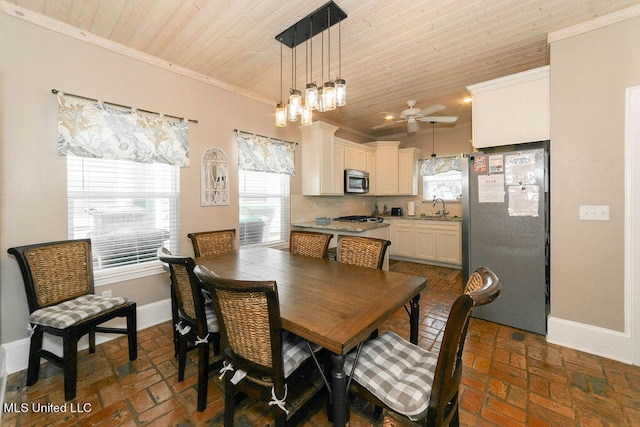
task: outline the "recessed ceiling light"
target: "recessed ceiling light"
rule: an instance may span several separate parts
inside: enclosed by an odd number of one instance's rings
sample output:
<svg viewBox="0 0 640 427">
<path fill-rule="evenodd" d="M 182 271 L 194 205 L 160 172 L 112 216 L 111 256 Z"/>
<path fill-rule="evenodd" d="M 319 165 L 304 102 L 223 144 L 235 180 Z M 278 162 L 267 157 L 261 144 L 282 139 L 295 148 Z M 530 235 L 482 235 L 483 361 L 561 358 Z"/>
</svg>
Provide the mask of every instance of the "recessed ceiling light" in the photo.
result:
<svg viewBox="0 0 640 427">
<path fill-rule="evenodd" d="M 391 120 L 395 117 L 392 115 L 386 115 L 385 118 L 385 120 Z"/>
<path fill-rule="evenodd" d="M 461 100 L 465 103 L 469 103 L 472 102 L 472 98 L 470 97 L 466 97 Z"/>
</svg>

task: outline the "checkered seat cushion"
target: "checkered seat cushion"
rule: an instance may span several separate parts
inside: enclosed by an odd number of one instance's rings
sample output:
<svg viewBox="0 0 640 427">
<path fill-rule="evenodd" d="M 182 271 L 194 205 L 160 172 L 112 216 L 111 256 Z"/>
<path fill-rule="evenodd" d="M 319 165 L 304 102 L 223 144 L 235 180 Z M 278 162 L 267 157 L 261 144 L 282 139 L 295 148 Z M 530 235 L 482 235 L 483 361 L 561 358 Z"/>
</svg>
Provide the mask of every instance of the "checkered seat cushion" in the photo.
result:
<svg viewBox="0 0 640 427">
<path fill-rule="evenodd" d="M 88 294 L 55 305 L 49 306 L 36 310 L 31 314 L 29 319 L 31 324 L 46 326 L 58 329 L 64 329 L 77 323 L 83 320 L 126 303 L 127 299 L 123 297 L 105 297 L 92 294 Z"/>
<path fill-rule="evenodd" d="M 212 303 L 206 304 L 205 302 L 205 312 L 208 332 L 215 333 L 219 332 L 218 320 L 215 313 Z"/>
<path fill-rule="evenodd" d="M 352 378 L 396 412 L 407 416 L 413 420 L 423 417 L 428 409 L 429 401 L 437 362 L 438 354 L 428 351 L 410 343 L 392 332 L 386 332 L 378 337 L 364 344 Z M 351 352 L 345 359 L 345 372 L 350 373 L 355 359 L 355 353 Z"/>
<path fill-rule="evenodd" d="M 283 331 L 282 336 L 283 353 L 284 375 L 286 378 L 298 368 L 304 361 L 308 359 L 311 355 L 304 339 L 294 334 L 287 331 Z M 321 347 L 311 343 L 311 347 L 314 352 L 319 351 Z"/>
</svg>

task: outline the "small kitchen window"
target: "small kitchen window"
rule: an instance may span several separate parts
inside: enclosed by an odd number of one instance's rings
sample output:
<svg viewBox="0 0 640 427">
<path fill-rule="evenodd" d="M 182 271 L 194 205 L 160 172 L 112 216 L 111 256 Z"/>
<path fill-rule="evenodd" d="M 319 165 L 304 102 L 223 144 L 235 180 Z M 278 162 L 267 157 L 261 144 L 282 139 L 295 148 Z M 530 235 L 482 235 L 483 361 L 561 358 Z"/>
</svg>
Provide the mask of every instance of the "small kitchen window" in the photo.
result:
<svg viewBox="0 0 640 427">
<path fill-rule="evenodd" d="M 459 201 L 462 194 L 462 178 L 460 157 L 455 156 L 450 157 L 434 158 L 421 160 L 421 174 L 423 178 L 423 201 L 431 201 L 435 199 L 440 198 L 446 201 Z"/>
</svg>

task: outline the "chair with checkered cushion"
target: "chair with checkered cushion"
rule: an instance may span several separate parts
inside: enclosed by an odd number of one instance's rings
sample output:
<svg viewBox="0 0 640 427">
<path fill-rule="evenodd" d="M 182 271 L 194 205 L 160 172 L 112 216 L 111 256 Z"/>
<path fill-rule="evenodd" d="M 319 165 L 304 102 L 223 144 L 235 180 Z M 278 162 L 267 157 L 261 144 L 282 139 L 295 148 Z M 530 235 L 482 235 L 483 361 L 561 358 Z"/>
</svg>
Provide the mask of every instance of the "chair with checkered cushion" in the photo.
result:
<svg viewBox="0 0 640 427">
<path fill-rule="evenodd" d="M 203 256 L 214 255 L 234 251 L 235 247 L 236 229 L 229 229 L 227 230 L 221 230 L 197 232 L 190 233 L 186 236 L 191 240 L 195 258 Z M 172 298 L 172 318 L 174 325 L 179 321 L 176 307 L 173 303 L 176 298 Z M 174 338 L 175 354 L 177 357 L 179 343 L 178 332 L 174 330 Z"/>
<path fill-rule="evenodd" d="M 236 394 L 239 391 L 257 400 L 268 402 L 275 412 L 275 423 L 278 427 L 293 424 L 307 413 L 306 407 L 322 389 L 323 383 L 312 356 L 320 347 L 310 345 L 303 339 L 282 329 L 277 288 L 275 281 L 242 281 L 220 278 L 202 266 L 196 266 L 196 274 L 211 294 L 219 321 L 222 338 L 225 365 L 221 371 L 225 377 L 225 394 L 224 425 L 228 427 L 233 426 Z"/>
<path fill-rule="evenodd" d="M 218 321 L 209 297 L 203 293 L 200 281 L 195 275 L 194 270 L 196 264 L 192 258 L 172 255 L 166 248 L 160 247 L 157 254 L 160 261 L 168 264 L 170 268 L 172 304 L 177 308 L 177 321 L 173 324 L 178 336 L 178 382 L 183 381 L 186 363 L 187 353 L 193 350 L 198 350 L 198 392 L 197 411 L 202 412 L 206 407 L 206 403 L 209 373 L 221 363 L 221 359 L 210 362 L 209 345 L 213 344 L 214 355 L 218 355 L 220 351 L 220 338 Z"/>
<path fill-rule="evenodd" d="M 39 378 L 40 359 L 44 358 L 54 364 L 63 368 L 65 400 L 73 400 L 76 394 L 77 364 L 77 344 L 80 338 L 88 334 L 90 354 L 95 352 L 95 332 L 124 334 L 128 335 L 129 359 L 134 361 L 137 357 L 136 302 L 128 302 L 124 297 L 103 297 L 94 294 L 93 267 L 90 239 L 80 239 L 36 244 L 10 248 L 8 252 L 16 257 L 21 271 L 26 292 L 30 314 L 29 325 L 31 336 L 27 375 L 27 386 L 35 384 Z M 63 355 L 59 356 L 42 348 L 43 336 L 45 332 L 63 338 Z M 123 328 L 98 326 L 116 317 L 125 317 L 127 326 Z"/>
<path fill-rule="evenodd" d="M 459 386 L 462 374 L 462 354 L 471 312 L 473 307 L 489 303 L 499 296 L 502 287 L 500 281 L 491 270 L 485 267 L 480 267 L 473 273 L 463 294 L 457 298 L 452 307 L 446 324 L 440 351 L 434 352 L 421 348 L 388 331 L 376 338 L 364 344 L 354 370 L 355 353 L 348 355 L 345 362 L 345 372 L 352 373 L 351 391 L 376 405 L 403 415 L 414 421 L 420 420 L 423 425 L 435 426 L 450 425 L 459 426 L 458 409 Z"/>
</svg>

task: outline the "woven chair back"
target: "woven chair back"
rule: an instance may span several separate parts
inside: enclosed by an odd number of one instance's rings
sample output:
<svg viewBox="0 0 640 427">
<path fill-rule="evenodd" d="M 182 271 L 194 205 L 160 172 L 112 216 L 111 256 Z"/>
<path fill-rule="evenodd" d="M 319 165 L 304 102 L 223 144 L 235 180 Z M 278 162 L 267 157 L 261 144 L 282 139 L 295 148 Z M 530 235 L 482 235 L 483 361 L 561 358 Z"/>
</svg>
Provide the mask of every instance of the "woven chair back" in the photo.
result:
<svg viewBox="0 0 640 427">
<path fill-rule="evenodd" d="M 91 251 L 89 241 L 75 241 L 59 242 L 48 245 L 37 246 L 25 250 L 24 255 L 33 280 L 33 286 L 38 306 L 43 307 L 52 305 L 84 295 L 92 291 L 92 262 Z"/>
<path fill-rule="evenodd" d="M 235 232 L 234 228 L 229 230 L 225 230 L 193 233 L 189 233 L 188 236 L 191 239 L 194 251 L 195 257 L 214 255 L 233 251 L 235 247 Z"/>
<path fill-rule="evenodd" d="M 365 237 L 351 236 L 338 236 L 337 253 L 337 261 L 343 263 L 366 267 L 370 268 L 381 269 L 383 262 L 386 250 L 390 243 L 388 240 Z"/>
<path fill-rule="evenodd" d="M 317 258 L 326 258 L 329 244 L 333 236 L 332 234 L 315 232 L 305 232 L 292 230 L 290 234 L 290 252 L 296 254 Z"/>
<path fill-rule="evenodd" d="M 196 322 L 197 318 L 196 306 L 193 295 L 191 282 L 187 266 L 178 264 L 170 264 L 171 268 L 173 271 L 175 289 L 178 308 L 179 312 L 182 312 L 187 315 L 190 321 Z"/>
<path fill-rule="evenodd" d="M 197 276 L 211 294 L 218 319 L 226 356 L 235 368 L 244 370 L 251 377 L 264 379 L 270 378 L 274 381 L 280 381 L 284 379 L 282 348 L 282 327 L 277 290 L 275 281 L 244 281 L 221 278 L 202 266 L 197 266 L 195 270 Z"/>
<path fill-rule="evenodd" d="M 268 304 L 265 292 L 240 293 L 232 291 L 218 290 L 216 294 L 219 303 L 223 321 L 226 328 L 228 342 L 234 353 L 252 362 L 269 368 L 273 366 L 272 356 L 271 339 Z"/>
</svg>

